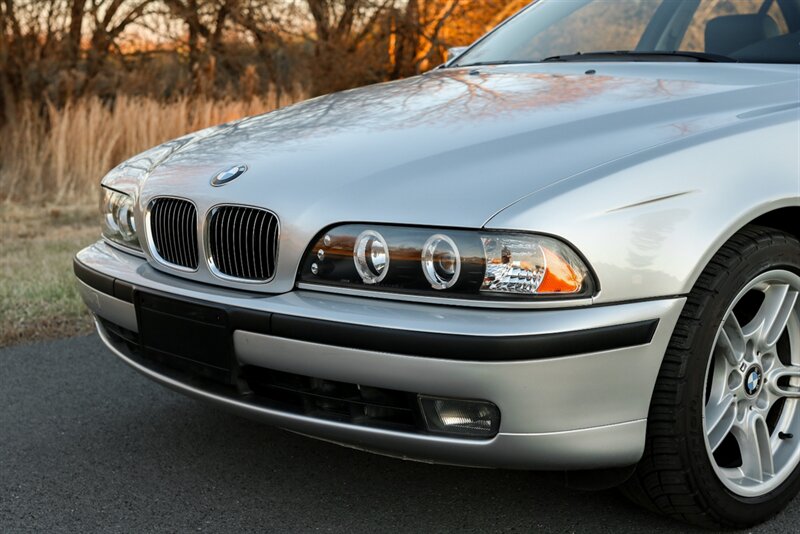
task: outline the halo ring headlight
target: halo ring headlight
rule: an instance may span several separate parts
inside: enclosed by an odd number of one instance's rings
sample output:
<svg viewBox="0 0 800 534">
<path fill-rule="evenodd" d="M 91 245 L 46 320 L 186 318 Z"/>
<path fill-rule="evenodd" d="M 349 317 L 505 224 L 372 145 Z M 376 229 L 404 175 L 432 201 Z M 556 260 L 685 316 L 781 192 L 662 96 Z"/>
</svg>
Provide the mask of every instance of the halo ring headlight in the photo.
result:
<svg viewBox="0 0 800 534">
<path fill-rule="evenodd" d="M 448 298 L 492 300 L 501 303 L 534 299 L 546 300 L 589 299 L 600 289 L 585 259 L 569 243 L 559 238 L 525 231 L 416 227 L 412 226 L 366 223 L 345 223 L 323 230 L 309 246 L 298 277 L 298 283 L 327 286 L 327 290 L 359 288 L 379 294 L 437 295 Z"/>
<path fill-rule="evenodd" d="M 133 198 L 126 194 L 105 187 L 101 190 L 103 194 L 102 207 L 103 236 L 109 240 L 124 246 L 140 250 L 135 217 L 135 206 Z"/>
<path fill-rule="evenodd" d="M 435 234 L 426 241 L 422 249 L 422 267 L 425 277 L 433 289 L 442 290 L 450 288 L 458 282 L 461 271 L 461 256 L 458 248 L 454 241 L 448 236 L 443 234 Z"/>
<path fill-rule="evenodd" d="M 365 284 L 377 284 L 384 280 L 388 273 L 390 262 L 389 249 L 385 239 L 381 234 L 373 230 L 365 230 L 356 238 L 354 249 L 354 261 L 357 272 Z"/>
<path fill-rule="evenodd" d="M 116 218 L 116 225 L 125 241 L 131 241 L 136 238 L 137 232 L 132 202 L 124 202 L 119 208 Z"/>
</svg>

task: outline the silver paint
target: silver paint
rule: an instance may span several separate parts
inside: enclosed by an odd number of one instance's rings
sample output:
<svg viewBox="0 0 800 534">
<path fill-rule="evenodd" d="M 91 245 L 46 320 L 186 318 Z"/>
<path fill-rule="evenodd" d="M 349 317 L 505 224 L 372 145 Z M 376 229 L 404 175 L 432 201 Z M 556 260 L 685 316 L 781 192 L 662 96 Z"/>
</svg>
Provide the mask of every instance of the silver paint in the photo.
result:
<svg viewBox="0 0 800 534">
<path fill-rule="evenodd" d="M 164 385 L 305 434 L 383 453 L 456 464 L 543 468 L 587 468 L 634 463 L 643 450 L 646 411 L 665 349 L 687 294 L 714 253 L 735 232 L 759 216 L 782 207 L 800 207 L 800 65 L 586 62 L 482 67 L 478 69 L 439 69 L 415 78 L 325 96 L 268 114 L 205 130 L 158 147 L 119 166 L 103 182 L 135 197 L 138 226 L 144 229 L 144 208 L 158 195 L 190 199 L 198 207 L 198 235 L 205 235 L 206 214 L 219 203 L 247 204 L 273 211 L 282 221 L 277 275 L 265 284 L 248 284 L 218 278 L 210 271 L 205 247 L 200 247 L 200 270 L 191 274 L 157 263 L 145 242 L 146 261 L 100 242 L 79 253 L 78 258 L 95 270 L 139 286 L 180 296 L 284 314 L 405 330 L 493 336 L 564 332 L 656 318 L 661 319 L 654 341 L 646 346 L 545 361 L 502 363 L 460 363 L 322 346 L 237 331 L 236 352 L 240 360 L 323 377 L 436 394 L 479 396 L 498 402 L 504 414 L 500 436 L 488 442 L 471 442 L 366 429 L 274 412 L 203 392 L 137 366 L 102 335 L 123 360 Z M 312 239 L 328 226 L 348 221 L 539 232 L 567 239 L 583 254 L 596 272 L 601 291 L 593 300 L 532 304 L 533 309 L 479 308 L 476 302 L 453 302 L 439 296 L 411 301 L 375 298 L 367 290 L 336 294 L 295 287 L 297 269 Z M 133 325 L 133 309 L 82 285 L 81 296 L 97 315 Z M 208 180 L 233 158 L 248 162 L 248 177 L 214 188 Z M 543 375 L 553 378 L 543 386 L 535 377 Z"/>
<path fill-rule="evenodd" d="M 800 205 L 800 65 L 673 63 L 604 63 L 552 64 L 482 67 L 477 77 L 462 69 L 440 69 L 419 77 L 321 97 L 272 113 L 222 126 L 165 146 L 158 154 L 128 163 L 104 181 L 120 189 L 133 188 L 140 208 L 160 194 L 188 198 L 198 205 L 199 236 L 209 208 L 220 203 L 246 203 L 273 210 L 282 220 L 282 237 L 276 277 L 269 283 L 256 286 L 219 280 L 205 268 L 191 274 L 161 266 L 166 271 L 203 282 L 268 293 L 291 292 L 303 252 L 317 233 L 329 225 L 350 221 L 525 230 L 561 236 L 578 247 L 597 272 L 602 291 L 594 301 L 600 303 L 683 294 L 690 289 L 705 264 L 724 241 L 750 220 L 777 208 Z M 206 180 L 234 155 L 248 161 L 248 176 L 216 189 Z M 597 75 L 583 75 L 590 66 Z"/>
<path fill-rule="evenodd" d="M 367 427 L 361 427 L 273 410 L 238 399 L 223 396 L 197 388 L 153 371 L 138 364 L 127 355 L 124 347 L 115 344 L 98 322 L 97 327 L 101 339 L 122 361 L 149 378 L 176 391 L 214 404 L 242 415 L 309 436 L 372 452 L 412 460 L 464 466 L 551 470 L 574 469 L 588 469 L 613 466 L 626 466 L 636 462 L 643 452 L 646 424 L 644 419 L 612 425 L 559 432 L 537 433 L 501 433 L 491 440 L 462 440 L 431 435 L 404 433 Z"/>
<path fill-rule="evenodd" d="M 154 270 L 142 260 L 130 257 L 123 263 L 113 249 L 101 244 L 80 252 L 78 259 L 105 274 L 125 279 L 139 288 L 170 292 L 191 299 L 204 299 L 227 305 L 281 314 L 412 331 L 483 336 L 537 335 L 583 330 L 650 319 L 661 319 L 651 344 L 605 352 L 552 359 L 511 362 L 461 362 L 392 354 L 389 346 L 385 352 L 355 350 L 284 339 L 242 331 L 234 332 L 234 352 L 241 363 L 265 366 L 277 370 L 375 386 L 451 397 L 484 398 L 497 404 L 502 413 L 501 434 L 540 435 L 602 428 L 644 420 L 663 354 L 685 299 L 673 299 L 566 310 L 506 311 L 457 308 L 380 301 L 302 291 L 280 295 L 253 297 L 246 294 L 213 294 L 205 286 L 191 282 L 174 283 L 175 278 Z M 95 314 L 137 332 L 134 306 L 84 286 L 84 300 Z M 592 460 L 581 455 L 572 458 L 566 451 L 552 451 L 564 466 L 579 467 Z M 619 444 L 614 454 L 641 454 L 644 433 L 631 443 Z M 482 460 L 471 458 L 470 465 L 494 465 L 502 460 L 490 454 Z M 391 450 L 422 459 L 429 458 L 428 451 L 418 457 L 402 447 L 402 440 Z M 319 436 L 324 426 L 305 425 L 302 432 Z M 544 455 L 538 437 L 530 445 Z M 338 439 L 327 431 L 321 433 L 326 439 Z M 598 462 L 612 451 L 599 453 Z M 343 433 L 338 440 L 347 441 Z"/>
<path fill-rule="evenodd" d="M 138 324 L 134 305 L 98 291 L 78 279 L 77 284 L 78 292 L 85 305 L 96 315 L 134 332 L 138 332 Z"/>
<path fill-rule="evenodd" d="M 81 251 L 77 256 L 79 261 L 99 272 L 125 281 L 139 288 L 152 290 L 190 299 L 214 302 L 225 305 L 306 318 L 419 332 L 484 336 L 503 336 L 549 334 L 599 328 L 667 317 L 667 323 L 683 305 L 685 299 L 678 298 L 628 303 L 611 306 L 591 306 L 572 309 L 518 310 L 487 309 L 451 306 L 442 306 L 340 295 L 303 290 L 274 295 L 237 292 L 180 279 L 162 272 L 140 259 L 120 252 L 102 243 L 98 243 Z"/>
</svg>

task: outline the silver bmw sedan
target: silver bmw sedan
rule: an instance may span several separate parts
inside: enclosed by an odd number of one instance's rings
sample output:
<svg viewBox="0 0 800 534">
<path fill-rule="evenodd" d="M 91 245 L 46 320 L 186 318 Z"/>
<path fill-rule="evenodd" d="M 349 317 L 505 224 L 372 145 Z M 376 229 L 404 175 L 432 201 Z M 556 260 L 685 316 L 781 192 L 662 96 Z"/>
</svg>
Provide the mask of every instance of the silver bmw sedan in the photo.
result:
<svg viewBox="0 0 800 534">
<path fill-rule="evenodd" d="M 564 472 L 569 483 L 584 487 L 619 486 L 637 502 L 681 520 L 711 527 L 747 527 L 779 512 L 800 489 L 800 0 L 538 0 L 440 67 L 420 76 L 317 98 L 279 111 L 207 129 L 158 146 L 118 166 L 103 179 L 103 239 L 76 254 L 74 266 L 83 299 L 96 318 L 99 335 L 115 356 L 144 375 L 177 391 L 304 435 L 401 458 L 460 465 Z"/>
</svg>

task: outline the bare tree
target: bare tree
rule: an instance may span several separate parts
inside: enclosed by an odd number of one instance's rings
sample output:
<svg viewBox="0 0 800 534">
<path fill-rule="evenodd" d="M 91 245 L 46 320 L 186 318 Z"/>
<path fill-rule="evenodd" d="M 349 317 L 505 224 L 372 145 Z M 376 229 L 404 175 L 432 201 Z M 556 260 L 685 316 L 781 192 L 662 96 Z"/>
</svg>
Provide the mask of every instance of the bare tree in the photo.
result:
<svg viewBox="0 0 800 534">
<path fill-rule="evenodd" d="M 276 2 L 268 0 L 240 0 L 231 11 L 231 17 L 233 21 L 251 35 L 257 50 L 259 60 L 275 90 L 275 102 L 281 102 L 284 92 L 293 90 L 292 81 L 287 77 L 278 64 L 278 54 L 287 48 L 287 37 L 291 37 L 292 33 L 287 21 L 298 16 L 297 8 L 293 3 L 285 2 Z"/>
<path fill-rule="evenodd" d="M 112 98 L 119 91 L 164 95 L 192 94 L 197 95 L 248 94 L 275 87 L 277 101 L 300 84 L 313 95 L 416 74 L 438 64 L 447 45 L 463 44 L 483 33 L 488 25 L 511 14 L 528 0 L 0 0 L 0 118 L 11 115 L 15 100 L 26 99 L 59 104 L 88 93 Z M 141 32 L 143 42 L 130 39 L 135 32 Z"/>
<path fill-rule="evenodd" d="M 87 72 L 90 79 L 94 77 L 102 67 L 110 49 L 127 28 L 148 14 L 148 8 L 154 4 L 156 0 L 137 0 L 133 1 L 119 0 L 91 0 L 90 15 L 92 19 L 92 31 L 88 56 Z M 82 2 L 86 0 L 72 0 L 76 2 Z"/>
<path fill-rule="evenodd" d="M 442 47 L 441 32 L 448 20 L 462 12 L 464 8 L 463 0 L 408 0 L 404 10 L 395 12 L 392 22 L 392 36 L 390 42 L 389 56 L 392 68 L 391 77 L 396 78 L 416 74 L 429 68 Z"/>
<path fill-rule="evenodd" d="M 248 0 L 163 0 L 171 14 L 183 22 L 187 29 L 188 66 L 192 82 L 192 91 L 196 94 L 207 94 L 214 86 L 217 66 L 226 62 L 225 42 L 224 37 L 230 23 L 235 20 L 241 25 L 245 22 L 249 28 L 257 28 L 257 23 L 241 15 Z M 248 15 L 253 16 L 255 11 L 250 10 Z"/>
<path fill-rule="evenodd" d="M 396 0 L 305 0 L 314 24 L 314 33 L 313 37 L 314 53 L 311 71 L 311 85 L 313 94 L 321 94 L 334 90 L 353 87 L 352 75 L 368 66 L 362 61 L 365 57 L 356 58 L 356 53 L 369 37 L 375 37 L 375 33 L 380 31 L 377 23 L 394 4 Z"/>
<path fill-rule="evenodd" d="M 69 27 L 66 39 L 66 55 L 68 59 L 73 66 L 77 63 L 79 58 L 82 35 L 86 4 L 88 0 L 71 0 L 69 12 Z"/>
</svg>

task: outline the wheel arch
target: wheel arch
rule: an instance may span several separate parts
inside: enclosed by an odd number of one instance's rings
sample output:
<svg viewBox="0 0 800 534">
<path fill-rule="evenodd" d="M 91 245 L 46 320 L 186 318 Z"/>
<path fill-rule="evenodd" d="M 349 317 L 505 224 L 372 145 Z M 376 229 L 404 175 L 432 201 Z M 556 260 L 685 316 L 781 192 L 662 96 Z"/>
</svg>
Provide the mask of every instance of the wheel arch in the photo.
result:
<svg viewBox="0 0 800 534">
<path fill-rule="evenodd" d="M 793 199 L 784 199 L 778 205 L 772 204 L 755 207 L 747 214 L 726 227 L 724 232 L 719 233 L 705 253 L 698 261 L 691 276 L 685 281 L 689 283 L 685 288 L 687 292 L 697 283 L 701 275 L 713 258 L 725 245 L 729 240 L 748 226 L 755 225 L 766 227 L 782 231 L 800 240 L 800 197 Z"/>
<path fill-rule="evenodd" d="M 766 213 L 752 220 L 749 224 L 763 226 L 777 229 L 792 235 L 800 241 L 800 205 L 780 208 Z"/>
</svg>

